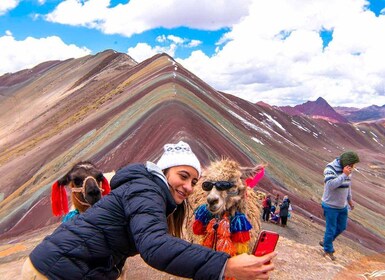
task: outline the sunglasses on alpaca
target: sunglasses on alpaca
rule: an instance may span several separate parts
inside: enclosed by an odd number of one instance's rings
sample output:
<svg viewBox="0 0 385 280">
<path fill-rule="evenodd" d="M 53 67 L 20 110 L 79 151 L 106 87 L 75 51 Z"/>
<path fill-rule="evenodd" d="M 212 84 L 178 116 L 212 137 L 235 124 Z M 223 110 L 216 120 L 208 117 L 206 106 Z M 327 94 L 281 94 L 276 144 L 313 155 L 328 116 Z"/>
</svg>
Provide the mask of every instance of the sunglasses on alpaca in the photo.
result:
<svg viewBox="0 0 385 280">
<path fill-rule="evenodd" d="M 234 182 L 224 181 L 218 181 L 214 182 L 208 181 L 206 181 L 202 183 L 202 189 L 205 191 L 211 191 L 214 186 L 218 191 L 224 191 L 229 189 L 235 186 Z"/>
</svg>

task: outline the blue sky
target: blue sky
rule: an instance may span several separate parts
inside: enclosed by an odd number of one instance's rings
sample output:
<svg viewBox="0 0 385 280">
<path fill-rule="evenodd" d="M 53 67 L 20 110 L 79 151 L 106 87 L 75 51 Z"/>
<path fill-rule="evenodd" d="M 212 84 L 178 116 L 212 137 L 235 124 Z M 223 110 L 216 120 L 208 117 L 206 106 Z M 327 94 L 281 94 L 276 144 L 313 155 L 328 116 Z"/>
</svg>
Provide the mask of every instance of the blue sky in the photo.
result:
<svg viewBox="0 0 385 280">
<path fill-rule="evenodd" d="M 0 0 L 0 75 L 32 67 L 44 61 L 77 57 L 112 49 L 129 55 L 139 62 L 159 52 L 166 52 L 217 90 L 233 94 L 253 102 L 263 101 L 272 105 L 296 105 L 322 96 L 333 106 L 365 107 L 373 104 L 381 106 L 385 104 L 385 44 L 383 40 L 385 31 L 385 0 L 366 1 L 362 0 L 254 0 L 129 0 Z"/>
</svg>

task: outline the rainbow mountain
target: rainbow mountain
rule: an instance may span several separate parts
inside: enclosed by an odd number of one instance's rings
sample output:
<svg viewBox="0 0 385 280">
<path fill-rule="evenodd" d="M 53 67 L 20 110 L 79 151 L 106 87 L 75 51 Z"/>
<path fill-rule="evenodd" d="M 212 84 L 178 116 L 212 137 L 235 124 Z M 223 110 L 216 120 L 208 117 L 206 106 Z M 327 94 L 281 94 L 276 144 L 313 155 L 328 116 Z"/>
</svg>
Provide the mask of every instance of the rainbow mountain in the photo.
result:
<svg viewBox="0 0 385 280">
<path fill-rule="evenodd" d="M 161 155 L 163 144 L 182 140 L 188 142 L 201 160 L 203 166 L 208 165 L 210 161 L 225 157 L 234 159 L 244 166 L 251 166 L 261 163 L 267 164 L 266 175 L 255 189 L 274 194 L 289 195 L 295 212 L 306 217 L 312 216 L 317 223 L 324 223 L 320 203 L 323 190 L 323 170 L 326 164 L 346 150 L 356 150 L 359 154 L 362 162 L 357 165 L 353 180 L 353 192 L 357 207 L 350 215 L 349 226 L 346 236 L 368 248 L 380 252 L 385 252 L 385 126 L 377 122 L 366 123 L 335 122 L 303 115 L 291 115 L 278 108 L 262 103 L 254 104 L 230 94 L 217 91 L 166 54 L 158 54 L 138 64 L 128 55 L 109 50 L 94 55 L 62 61 L 48 61 L 33 68 L 7 74 L 0 77 L 0 218 L 0 240 L 14 236 L 58 222 L 59 218 L 53 217 L 50 208 L 50 190 L 52 183 L 63 175 L 79 160 L 91 160 L 106 173 L 130 163 L 156 160 Z"/>
</svg>

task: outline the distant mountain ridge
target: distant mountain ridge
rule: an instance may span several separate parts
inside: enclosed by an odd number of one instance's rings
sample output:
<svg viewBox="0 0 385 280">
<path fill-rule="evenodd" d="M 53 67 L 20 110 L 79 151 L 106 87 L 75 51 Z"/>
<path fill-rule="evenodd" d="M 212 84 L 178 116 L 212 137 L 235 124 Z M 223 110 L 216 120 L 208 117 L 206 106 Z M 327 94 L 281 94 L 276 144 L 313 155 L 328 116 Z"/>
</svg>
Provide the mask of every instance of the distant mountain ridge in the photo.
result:
<svg viewBox="0 0 385 280">
<path fill-rule="evenodd" d="M 385 119 L 385 105 L 381 106 L 374 105 L 360 109 L 359 108 L 345 107 L 334 107 L 330 106 L 326 100 L 320 97 L 315 101 L 308 101 L 302 104 L 297 105 L 293 106 L 275 106 L 279 109 L 292 116 L 301 115 L 305 115 L 312 118 L 318 118 L 333 122 L 342 123 L 354 122 L 376 121 L 380 121 Z"/>
<path fill-rule="evenodd" d="M 385 119 L 385 105 L 381 106 L 373 105 L 371 106 L 359 109 L 355 108 L 337 107 L 335 109 L 338 113 L 342 115 L 352 122 L 353 122 L 376 121 Z"/>
<path fill-rule="evenodd" d="M 181 140 L 188 142 L 205 167 L 210 161 L 224 157 L 235 159 L 243 166 L 252 166 L 259 163 L 267 163 L 266 174 L 256 188 L 272 194 L 289 195 L 296 214 L 305 217 L 311 215 L 316 223 L 322 224 L 324 220 L 320 201 L 323 189 L 322 174 L 325 165 L 346 150 L 357 150 L 362 160 L 354 175 L 354 191 L 357 207 L 350 215 L 347 237 L 372 250 L 385 251 L 385 195 L 379 191 L 385 184 L 385 126 L 378 123 L 351 124 L 342 118 L 322 99 L 294 107 L 300 114 L 294 115 L 264 103 L 254 104 L 230 94 L 219 92 L 166 54 L 158 54 L 138 64 L 128 55 L 109 50 L 97 54 L 63 61 L 47 62 L 32 69 L 0 76 L 0 166 L 0 239 L 21 235 L 28 231 L 58 222 L 59 218 L 52 216 L 50 206 L 50 189 L 53 182 L 66 173 L 73 164 L 80 160 L 91 160 L 105 172 L 116 170 L 129 163 L 158 160 L 164 144 Z"/>
<path fill-rule="evenodd" d="M 305 103 L 297 105 L 293 107 L 287 106 L 282 106 L 278 108 L 291 115 L 296 115 L 303 114 L 310 117 L 314 118 L 318 118 L 333 122 L 346 123 L 350 122 L 346 118 L 334 110 L 334 108 L 330 106 L 326 100 L 320 97 L 315 101 L 308 101 Z"/>
</svg>

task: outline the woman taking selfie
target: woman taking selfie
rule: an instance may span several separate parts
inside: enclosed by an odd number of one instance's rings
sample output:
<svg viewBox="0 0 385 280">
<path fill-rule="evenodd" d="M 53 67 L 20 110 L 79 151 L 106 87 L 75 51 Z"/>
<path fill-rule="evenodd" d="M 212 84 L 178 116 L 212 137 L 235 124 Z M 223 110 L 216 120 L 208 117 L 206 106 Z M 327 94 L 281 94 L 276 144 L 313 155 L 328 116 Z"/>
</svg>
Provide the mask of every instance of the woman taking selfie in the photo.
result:
<svg viewBox="0 0 385 280">
<path fill-rule="evenodd" d="M 69 279 L 117 279 L 127 257 L 135 255 L 139 253 L 147 264 L 159 270 L 182 277 L 197 279 L 220 279 L 224 276 L 240 279 L 268 279 L 268 273 L 275 267 L 270 261 L 277 253 L 273 253 L 260 257 L 244 254 L 230 258 L 228 254 L 215 251 L 180 239 L 185 212 L 186 202 L 201 174 L 200 163 L 188 144 L 181 141 L 176 144 L 165 144 L 164 152 L 157 164 L 149 162 L 145 164 L 131 164 L 119 170 L 111 180 L 112 192 L 75 219 L 61 224 L 51 235 L 46 237 L 31 253 L 23 268 L 23 279 Z"/>
</svg>

